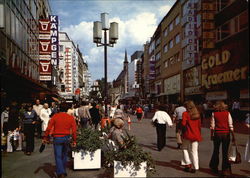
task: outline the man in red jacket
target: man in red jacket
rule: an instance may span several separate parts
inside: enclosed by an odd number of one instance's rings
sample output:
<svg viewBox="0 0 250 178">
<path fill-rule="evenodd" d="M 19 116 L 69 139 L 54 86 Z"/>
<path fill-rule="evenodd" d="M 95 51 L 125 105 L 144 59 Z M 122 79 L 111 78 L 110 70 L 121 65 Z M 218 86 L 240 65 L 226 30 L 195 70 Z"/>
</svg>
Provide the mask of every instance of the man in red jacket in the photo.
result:
<svg viewBox="0 0 250 178">
<path fill-rule="evenodd" d="M 72 146 L 76 146 L 76 132 L 77 128 L 75 120 L 73 116 L 69 115 L 66 113 L 69 107 L 66 103 L 62 103 L 60 109 L 61 107 L 61 112 L 55 114 L 50 120 L 47 128 L 45 132 L 45 135 L 43 139 L 43 143 L 48 143 L 49 141 L 49 135 L 53 129 L 53 131 L 54 151 L 55 158 L 56 164 L 56 172 L 58 176 L 58 178 L 62 178 L 66 176 L 66 174 L 67 153 L 70 140 L 70 135 L 72 134 L 73 143 Z"/>
</svg>

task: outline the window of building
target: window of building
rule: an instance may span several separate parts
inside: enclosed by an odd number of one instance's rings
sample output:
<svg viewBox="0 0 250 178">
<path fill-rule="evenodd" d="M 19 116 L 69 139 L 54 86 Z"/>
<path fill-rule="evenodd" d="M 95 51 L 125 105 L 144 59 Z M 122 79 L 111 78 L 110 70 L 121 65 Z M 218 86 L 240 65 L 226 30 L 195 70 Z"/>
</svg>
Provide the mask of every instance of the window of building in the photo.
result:
<svg viewBox="0 0 250 178">
<path fill-rule="evenodd" d="M 169 48 L 170 50 L 173 46 L 173 41 L 172 39 L 169 43 Z"/>
<path fill-rule="evenodd" d="M 174 57 L 176 62 L 179 62 L 180 61 L 180 57 L 179 52 L 175 54 Z"/>
<path fill-rule="evenodd" d="M 161 53 L 159 51 L 156 55 L 156 61 L 160 60 L 161 56 Z"/>
<path fill-rule="evenodd" d="M 156 45 L 155 43 L 156 47 L 160 45 L 161 41 L 161 40 L 160 36 L 156 41 Z"/>
<path fill-rule="evenodd" d="M 167 59 L 164 63 L 164 67 L 167 68 L 168 66 L 168 61 Z"/>
<path fill-rule="evenodd" d="M 168 52 L 168 45 L 167 43 L 164 47 L 164 53 Z"/>
<path fill-rule="evenodd" d="M 175 19 L 175 25 L 178 25 L 180 21 L 180 16 L 178 15 Z"/>
<path fill-rule="evenodd" d="M 171 32 L 173 29 L 173 23 L 172 21 L 169 25 L 169 31 Z"/>
<path fill-rule="evenodd" d="M 239 15 L 239 29 L 241 30 L 248 27 L 248 11 L 247 11 L 243 12 L 243 13 Z"/>
<path fill-rule="evenodd" d="M 63 45 L 59 45 L 59 51 L 61 51 L 62 53 L 63 49 Z"/>
<path fill-rule="evenodd" d="M 164 36 L 165 38 L 168 34 L 168 29 L 167 27 L 164 31 Z"/>
<path fill-rule="evenodd" d="M 175 44 L 178 44 L 180 41 L 180 34 L 177 34 L 175 37 Z"/>
<path fill-rule="evenodd" d="M 229 36 L 230 34 L 230 23 L 228 22 L 224 24 L 221 26 L 221 39 L 223 39 Z"/>
</svg>

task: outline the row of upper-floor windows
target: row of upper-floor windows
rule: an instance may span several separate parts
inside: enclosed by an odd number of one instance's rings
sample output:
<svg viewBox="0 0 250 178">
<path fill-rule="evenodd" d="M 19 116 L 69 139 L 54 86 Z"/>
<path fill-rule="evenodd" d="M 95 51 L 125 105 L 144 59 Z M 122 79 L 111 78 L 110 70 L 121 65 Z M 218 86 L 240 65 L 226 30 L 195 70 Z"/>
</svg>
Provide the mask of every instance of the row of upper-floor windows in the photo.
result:
<svg viewBox="0 0 250 178">
<path fill-rule="evenodd" d="M 181 61 L 180 57 L 180 53 L 178 51 L 176 54 L 169 58 L 164 62 L 164 66 L 165 68 L 170 67 L 170 66 L 175 64 L 180 61 Z"/>
<path fill-rule="evenodd" d="M 163 49 L 164 53 L 168 52 L 170 49 L 174 47 L 174 45 L 178 44 L 180 41 L 180 35 L 178 32 L 178 34 L 165 45 L 164 45 Z"/>
<path fill-rule="evenodd" d="M 165 28 L 163 32 L 163 36 L 166 37 L 174 28 L 176 26 L 180 23 L 180 15 L 177 15 L 173 21 Z"/>
<path fill-rule="evenodd" d="M 217 26 L 216 33 L 216 40 L 219 41 L 220 41 L 229 37 L 230 36 L 235 34 L 247 28 L 248 26 L 248 11 L 245 11 L 243 12 L 237 16 L 231 19 L 225 23 L 218 27 Z"/>
</svg>

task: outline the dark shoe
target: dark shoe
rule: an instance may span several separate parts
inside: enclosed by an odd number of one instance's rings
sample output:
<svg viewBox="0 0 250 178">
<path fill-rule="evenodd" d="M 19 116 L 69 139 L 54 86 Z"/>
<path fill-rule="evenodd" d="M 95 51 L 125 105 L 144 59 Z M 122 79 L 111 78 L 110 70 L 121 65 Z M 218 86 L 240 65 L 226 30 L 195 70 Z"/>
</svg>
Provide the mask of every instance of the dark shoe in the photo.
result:
<svg viewBox="0 0 250 178">
<path fill-rule="evenodd" d="M 30 156 L 31 154 L 31 152 L 27 152 L 26 155 Z"/>
<path fill-rule="evenodd" d="M 212 173 L 213 171 L 214 174 L 218 174 L 219 173 L 218 168 L 214 168 L 210 167 Z"/>
<path fill-rule="evenodd" d="M 197 173 L 195 172 L 199 170 L 194 169 L 191 169 L 190 172 L 191 173 Z"/>
<path fill-rule="evenodd" d="M 181 145 L 183 144 L 178 144 L 177 149 L 181 149 Z"/>
<path fill-rule="evenodd" d="M 185 167 L 184 170 L 186 172 L 191 172 L 191 167 Z"/>
<path fill-rule="evenodd" d="M 64 174 L 60 174 L 59 176 L 58 174 L 58 178 L 65 178 L 65 175 Z"/>
</svg>

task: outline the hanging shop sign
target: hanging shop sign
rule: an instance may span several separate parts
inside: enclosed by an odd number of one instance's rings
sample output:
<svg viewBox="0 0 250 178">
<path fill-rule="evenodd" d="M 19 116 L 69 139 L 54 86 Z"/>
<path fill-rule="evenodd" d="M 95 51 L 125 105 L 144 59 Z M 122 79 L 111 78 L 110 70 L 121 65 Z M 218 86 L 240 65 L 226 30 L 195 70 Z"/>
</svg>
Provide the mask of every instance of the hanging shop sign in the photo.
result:
<svg viewBox="0 0 250 178">
<path fill-rule="evenodd" d="M 201 92 L 201 66 L 197 66 L 190 69 L 186 70 L 183 71 L 183 75 L 184 89 L 185 87 L 184 91 L 185 95 L 200 94 Z"/>
<path fill-rule="evenodd" d="M 59 54 L 59 41 L 58 24 L 58 16 L 54 15 L 50 15 L 49 17 L 51 26 L 50 27 L 51 43 L 51 64 L 54 66 L 58 66 L 59 62 L 59 56 L 58 58 Z"/>
<path fill-rule="evenodd" d="M 51 56 L 50 58 L 51 52 L 51 42 L 50 27 L 51 27 L 49 19 L 40 19 L 39 22 L 39 77 L 40 81 L 51 81 L 52 70 L 51 69 Z"/>
<path fill-rule="evenodd" d="M 202 77 L 202 86 L 208 89 L 213 85 L 225 83 L 247 79 L 248 67 L 249 66 L 239 66 L 241 67 L 230 66 L 233 68 L 223 71 L 221 71 L 213 73 L 214 74 L 205 73 L 205 71 L 214 71 L 216 68 L 221 66 L 223 70 L 231 60 L 231 55 L 230 51 L 227 50 L 223 50 L 221 54 L 217 53 L 215 55 L 211 55 L 207 57 L 203 57 L 202 62 L 202 68 L 203 72 Z"/>
</svg>

